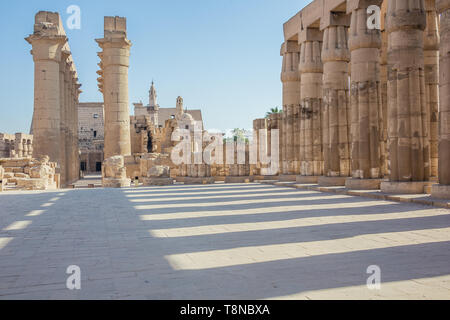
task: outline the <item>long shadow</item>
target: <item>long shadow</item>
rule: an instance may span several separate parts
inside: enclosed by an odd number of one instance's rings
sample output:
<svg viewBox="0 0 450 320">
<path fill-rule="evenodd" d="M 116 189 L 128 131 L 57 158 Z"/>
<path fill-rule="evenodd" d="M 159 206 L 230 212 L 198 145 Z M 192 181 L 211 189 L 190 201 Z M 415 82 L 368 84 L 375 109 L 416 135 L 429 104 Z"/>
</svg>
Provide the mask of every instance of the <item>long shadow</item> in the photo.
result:
<svg viewBox="0 0 450 320">
<path fill-rule="evenodd" d="M 372 205 L 367 207 L 345 208 L 345 210 L 335 211 L 329 208 L 319 209 L 297 210 L 289 211 L 276 211 L 253 213 L 211 216 L 191 217 L 187 218 L 181 215 L 179 218 L 173 219 L 151 220 L 146 220 L 147 213 L 149 218 L 153 217 L 151 213 L 138 211 L 142 214 L 140 216 L 149 228 L 156 229 L 187 227 L 193 227 L 207 225 L 238 224 L 243 223 L 266 222 L 275 222 L 289 220 L 293 219 L 321 217 L 363 215 L 410 212 L 420 210 L 426 210 L 426 208 L 408 206 L 400 204 L 384 205 Z"/>
<path fill-rule="evenodd" d="M 341 223 L 332 223 L 324 225 L 296 227 L 276 229 L 222 233 L 190 236 L 184 236 L 173 238 L 159 238 L 161 242 L 171 245 L 173 251 L 169 254 L 177 254 L 189 252 L 197 252 L 230 249 L 237 247 L 267 246 L 272 245 L 308 242 L 312 241 L 335 240 L 354 237 L 362 235 L 388 233 L 424 230 L 450 227 L 450 215 L 445 216 L 439 216 L 415 218 L 398 219 L 382 221 L 372 221 Z"/>
<path fill-rule="evenodd" d="M 174 238 L 154 238 L 148 230 L 174 226 L 188 226 L 189 222 L 207 226 L 214 222 L 233 221 L 237 223 L 276 219 L 358 214 L 423 210 L 429 207 L 397 204 L 360 208 L 338 209 L 340 203 L 360 203 L 362 198 L 336 200 L 334 209 L 309 210 L 290 213 L 277 213 L 175 220 L 171 221 L 142 221 L 140 215 L 151 215 L 161 210 L 136 210 L 124 190 L 108 189 L 70 190 L 39 216 L 31 217 L 32 223 L 25 229 L 8 232 L 8 236 L 14 238 L 0 250 L 0 299 L 233 299 L 256 299 L 290 295 L 305 291 L 339 288 L 354 285 L 365 285 L 367 277 L 366 270 L 369 265 L 377 264 L 382 268 L 382 282 L 407 280 L 425 277 L 434 277 L 449 274 L 450 257 L 449 242 L 431 243 L 424 245 L 417 245 L 288 259 L 201 270 L 175 270 L 165 257 L 172 254 L 179 254 L 224 248 L 239 248 L 253 243 L 257 245 L 299 242 L 315 240 L 329 240 L 371 233 L 407 231 L 448 227 L 450 222 L 447 216 L 438 216 L 367 222 L 337 223 L 328 225 L 259 231 L 235 232 L 227 234 Z M 41 198 L 20 194 L 21 206 L 12 215 L 18 220 L 23 220 L 23 215 L 45 201 L 58 196 L 53 193 Z M 67 275 L 65 271 L 69 265 L 77 265 L 81 267 L 82 289 L 71 291 L 66 288 Z M 223 206 L 221 210 L 250 208 L 246 205 Z M 178 211 L 187 211 L 181 204 Z M 0 208 L 5 203 L 0 196 Z M 12 211 L 16 204 L 8 204 Z"/>
</svg>

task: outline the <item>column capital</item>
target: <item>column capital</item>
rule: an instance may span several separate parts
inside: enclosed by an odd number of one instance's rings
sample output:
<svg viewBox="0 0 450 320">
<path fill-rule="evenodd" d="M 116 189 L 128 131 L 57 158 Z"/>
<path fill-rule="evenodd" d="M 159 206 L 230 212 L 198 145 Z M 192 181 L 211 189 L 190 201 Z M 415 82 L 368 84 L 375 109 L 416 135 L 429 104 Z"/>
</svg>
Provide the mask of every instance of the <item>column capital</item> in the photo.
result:
<svg viewBox="0 0 450 320">
<path fill-rule="evenodd" d="M 426 14 L 423 0 L 419 1 L 399 0 L 389 0 L 387 8 L 386 22 L 387 24 L 386 29 L 388 33 L 396 31 L 400 29 L 414 29 L 425 30 L 426 26 Z"/>
<path fill-rule="evenodd" d="M 300 30 L 298 37 L 298 43 L 301 44 L 308 41 L 317 41 L 322 42 L 323 40 L 323 31 L 322 31 L 318 28 L 311 28 L 307 27 L 307 28 Z"/>
<path fill-rule="evenodd" d="M 329 12 L 325 12 L 323 16 L 320 20 L 320 30 L 323 30 L 329 27 L 336 26 L 342 26 L 349 27 L 350 25 L 350 15 L 349 15 L 344 12 L 337 12 L 327 11 Z"/>
<path fill-rule="evenodd" d="M 284 42 L 281 47 L 280 55 L 283 56 L 287 53 L 297 53 L 300 51 L 300 47 L 297 41 L 287 40 L 289 41 Z"/>
<path fill-rule="evenodd" d="M 381 6 L 383 2 L 383 0 L 347 0 L 346 8 L 347 14 L 349 14 L 358 9 L 366 9 L 370 6 L 372 5 Z"/>
<path fill-rule="evenodd" d="M 59 62 L 61 58 L 62 49 L 68 40 L 66 36 L 61 35 L 51 36 L 43 36 L 34 34 L 24 39 L 32 45 L 32 53 L 34 61 L 45 60 L 53 60 Z"/>
</svg>

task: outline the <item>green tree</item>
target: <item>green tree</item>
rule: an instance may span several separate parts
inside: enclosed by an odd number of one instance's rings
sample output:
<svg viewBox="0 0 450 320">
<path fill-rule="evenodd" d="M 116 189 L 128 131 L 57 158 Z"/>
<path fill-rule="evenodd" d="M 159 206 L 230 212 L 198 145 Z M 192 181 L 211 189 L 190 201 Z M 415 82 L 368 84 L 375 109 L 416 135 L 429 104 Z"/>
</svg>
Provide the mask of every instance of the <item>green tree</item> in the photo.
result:
<svg viewBox="0 0 450 320">
<path fill-rule="evenodd" d="M 272 114 L 282 113 L 283 111 L 278 107 L 274 107 L 276 108 L 271 108 L 269 112 L 266 113 L 266 118 L 270 118 L 268 117 Z"/>
</svg>

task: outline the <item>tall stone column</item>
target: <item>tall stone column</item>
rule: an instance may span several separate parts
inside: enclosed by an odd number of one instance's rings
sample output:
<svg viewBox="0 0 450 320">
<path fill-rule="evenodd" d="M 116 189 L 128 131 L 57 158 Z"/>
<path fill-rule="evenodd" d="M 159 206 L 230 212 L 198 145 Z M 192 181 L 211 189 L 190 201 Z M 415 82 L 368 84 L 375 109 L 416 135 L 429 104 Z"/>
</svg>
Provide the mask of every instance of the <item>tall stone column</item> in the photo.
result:
<svg viewBox="0 0 450 320">
<path fill-rule="evenodd" d="M 427 108 L 429 113 L 429 125 L 430 157 L 431 170 L 430 175 L 433 180 L 437 180 L 438 172 L 438 120 L 439 98 L 439 26 L 438 28 L 439 23 L 436 8 L 435 0 L 425 0 L 425 6 L 427 19 L 427 23 L 424 35 L 424 54 L 425 76 L 425 88 Z"/>
<path fill-rule="evenodd" d="M 128 77 L 129 59 L 131 43 L 127 38 L 126 27 L 126 19 L 119 17 L 105 17 L 104 24 L 104 38 L 95 40 L 103 50 L 101 63 L 102 67 L 104 104 L 105 112 L 105 137 L 104 150 L 105 158 L 119 155 L 126 156 L 131 154 L 130 125 L 128 87 Z"/>
<path fill-rule="evenodd" d="M 323 34 L 319 29 L 313 28 L 309 28 L 301 31 L 299 35 L 301 44 L 301 51 L 299 67 L 301 75 L 301 93 L 300 130 L 299 134 L 300 144 L 299 152 L 300 160 L 300 174 L 297 178 L 297 183 L 317 183 L 318 179 L 323 173 L 322 131 L 322 94 L 323 66 L 321 57 Z"/>
<path fill-rule="evenodd" d="M 348 75 L 350 57 L 350 53 L 348 47 L 348 36 L 349 16 L 342 13 L 329 13 L 329 17 L 324 17 L 321 23 L 321 29 L 324 29 L 324 34 L 322 50 L 322 58 L 324 70 L 323 77 L 323 144 L 324 166 L 324 175 L 318 179 L 319 185 L 327 186 L 334 185 L 345 185 L 345 181 L 350 175 L 350 149 L 349 145 L 350 129 L 350 111 Z"/>
<path fill-rule="evenodd" d="M 351 12 L 351 24 L 349 34 L 349 47 L 351 54 L 351 143 L 352 178 L 346 180 L 346 187 L 350 189 L 379 189 L 382 175 L 381 144 L 380 120 L 382 116 L 382 108 L 380 78 L 380 63 L 381 31 L 376 29 L 368 29 L 367 24 L 368 19 L 367 8 L 371 5 L 381 5 L 381 0 L 363 0 L 356 2 L 352 2 L 353 6 L 347 5 L 347 12 Z"/>
<path fill-rule="evenodd" d="M 382 167 L 382 177 L 386 179 L 389 175 L 388 156 L 388 148 L 387 143 L 388 137 L 388 133 L 387 129 L 388 125 L 387 118 L 388 120 L 387 105 L 387 61 L 388 37 L 386 29 L 386 21 L 387 1 L 383 1 L 381 8 L 381 38 L 380 67 L 380 79 L 381 95 L 382 113 L 380 121 L 380 129 L 381 137 L 380 148 Z"/>
<path fill-rule="evenodd" d="M 450 113 L 450 0 L 436 0 L 436 4 L 437 10 L 440 15 L 440 58 L 439 69 L 440 79 L 439 83 L 440 88 L 439 93 L 440 100 L 439 113 L 439 162 L 438 169 L 439 185 L 432 185 L 432 196 L 437 198 L 450 199 Z"/>
<path fill-rule="evenodd" d="M 430 174 L 429 117 L 426 104 L 423 42 L 424 30 L 426 26 L 426 15 L 424 7 L 424 0 L 411 1 L 407 0 L 389 0 L 387 11 L 388 53 L 388 129 L 390 168 L 390 177 L 388 182 L 382 182 L 381 186 L 382 192 L 401 193 L 422 193 Z"/>
<path fill-rule="evenodd" d="M 59 87 L 60 95 L 60 143 L 59 141 L 61 163 L 60 166 L 60 183 L 64 186 L 68 181 L 69 173 L 68 166 L 70 158 L 67 156 L 67 152 L 70 146 L 67 142 L 67 138 L 69 133 L 68 126 L 68 121 L 67 108 L 68 102 L 66 83 L 66 76 L 68 60 L 70 52 L 63 50 L 61 54 L 61 58 L 59 70 L 59 74 L 60 80 L 59 79 L 60 89 Z"/>
<path fill-rule="evenodd" d="M 49 156 L 51 162 L 56 162 L 61 166 L 61 153 L 59 145 L 60 141 L 60 108 L 61 104 L 60 91 L 60 71 L 61 53 L 63 48 L 67 41 L 67 38 L 60 28 L 60 21 L 58 13 L 43 12 L 39 12 L 36 16 L 34 28 L 34 33 L 25 39 L 32 45 L 32 53 L 35 65 L 34 78 L 34 110 L 32 126 L 32 131 L 34 136 L 33 157 L 40 158 L 45 155 Z"/>
<path fill-rule="evenodd" d="M 283 175 L 292 175 L 297 173 L 296 169 L 297 165 L 296 160 L 295 133 L 295 128 L 296 124 L 295 117 L 295 111 L 297 110 L 300 103 L 300 76 L 298 68 L 300 52 L 298 43 L 295 41 L 286 41 L 282 47 L 281 55 L 283 56 L 283 68 L 281 76 L 281 80 L 283 84 L 283 133 L 282 137 L 283 150 L 282 171 Z M 288 180 L 291 178 L 281 176 L 280 179 Z"/>
</svg>

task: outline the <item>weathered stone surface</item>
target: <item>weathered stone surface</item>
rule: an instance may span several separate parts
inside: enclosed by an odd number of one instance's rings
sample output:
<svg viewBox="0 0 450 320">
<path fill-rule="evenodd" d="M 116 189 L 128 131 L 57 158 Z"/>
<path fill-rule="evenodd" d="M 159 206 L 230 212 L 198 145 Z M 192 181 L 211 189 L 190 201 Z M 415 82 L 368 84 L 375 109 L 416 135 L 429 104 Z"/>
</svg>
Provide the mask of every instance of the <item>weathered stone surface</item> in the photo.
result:
<svg viewBox="0 0 450 320">
<path fill-rule="evenodd" d="M 424 8 L 424 1 L 394 0 L 388 2 L 387 15 L 388 49 L 388 122 L 390 173 L 389 181 L 400 182 L 416 181 L 420 183 L 412 185 L 411 190 L 418 190 L 421 182 L 429 179 L 430 175 L 429 113 L 427 108 L 425 92 L 424 55 L 424 30 L 426 26 L 426 14 Z"/>
<path fill-rule="evenodd" d="M 78 137 L 78 118 L 77 107 L 81 86 L 78 82 L 78 77 L 71 53 L 66 34 L 59 14 L 55 12 L 39 11 L 35 17 L 34 33 L 25 39 L 32 45 L 32 53 L 35 67 L 34 82 L 34 109 L 32 125 L 33 145 L 21 137 L 22 143 L 18 143 L 14 151 L 18 157 L 33 153 L 34 158 L 38 158 L 43 155 L 48 155 L 51 161 L 58 163 L 62 184 L 65 185 L 79 178 Z"/>
<path fill-rule="evenodd" d="M 185 185 L 194 184 L 214 184 L 215 182 L 215 181 L 214 177 L 191 177 L 187 176 L 189 177 L 184 177 L 184 183 Z"/>
<path fill-rule="evenodd" d="M 102 51 L 99 55 L 101 59 L 100 68 L 99 89 L 103 93 L 105 113 L 105 128 L 104 157 L 108 158 L 112 156 L 121 155 L 126 156 L 131 155 L 130 120 L 129 112 L 128 79 L 129 58 L 130 54 L 131 43 L 127 38 L 126 18 L 120 17 L 104 17 L 104 38 L 95 40 L 102 49 Z"/>
<path fill-rule="evenodd" d="M 341 22 L 332 23 L 325 28 L 324 33 L 324 39 L 322 49 L 322 58 L 324 70 L 323 77 L 323 143 L 324 165 L 324 175 L 330 177 L 346 177 L 350 176 L 350 112 L 349 91 L 348 74 L 350 55 L 348 44 L 348 22 L 345 15 L 336 13 L 336 19 L 340 19 Z"/>
<path fill-rule="evenodd" d="M 131 179 L 127 178 L 124 157 L 119 155 L 120 156 L 114 156 L 104 160 L 102 168 L 102 183 L 103 187 L 110 188 L 116 188 L 127 187 L 131 185 Z"/>
<path fill-rule="evenodd" d="M 296 178 L 296 182 L 302 184 L 309 184 L 316 183 L 318 182 L 319 176 L 297 176 Z"/>
<path fill-rule="evenodd" d="M 345 186 L 345 185 L 347 178 L 348 177 L 333 177 L 321 176 L 318 178 L 318 182 L 319 186 L 324 186 L 322 187 L 331 186 Z"/>
<path fill-rule="evenodd" d="M 164 166 L 155 166 L 151 168 L 150 168 L 148 173 L 148 177 L 153 178 L 170 178 L 170 167 Z"/>
<path fill-rule="evenodd" d="M 425 193 L 425 186 L 432 184 L 429 182 L 420 181 L 406 182 L 386 181 L 382 181 L 380 188 L 382 192 L 396 194 L 421 194 Z"/>
<path fill-rule="evenodd" d="M 360 190 L 376 190 L 380 189 L 381 179 L 372 179 L 348 178 L 345 183 L 345 185 L 347 189 Z"/>
<path fill-rule="evenodd" d="M 381 135 L 382 125 L 382 107 L 380 81 L 380 51 L 382 39 L 380 30 L 375 29 L 369 30 L 367 26 L 368 17 L 366 3 L 362 3 L 353 10 L 351 16 L 351 24 L 349 34 L 349 47 L 351 54 L 351 143 L 352 177 L 362 179 L 380 178 L 382 173 L 381 147 L 382 133 Z M 371 1 L 372 4 L 379 5 L 381 1 Z"/>
<path fill-rule="evenodd" d="M 146 186 L 161 186 L 170 185 L 174 184 L 174 179 L 167 177 L 154 177 L 146 178 L 148 177 L 144 178 L 143 179 L 143 185 Z"/>
<path fill-rule="evenodd" d="M 439 91 L 440 101 L 439 120 L 440 118 L 439 135 L 439 174 L 439 183 L 443 185 L 450 185 L 450 0 L 436 0 L 437 9 L 440 14 L 440 67 L 440 89 Z"/>
<path fill-rule="evenodd" d="M 6 184 L 6 180 L 7 181 L 5 176 L 4 175 L 5 172 L 3 167 L 1 165 L 0 168 L 0 192 L 2 192 L 4 188 L 4 185 Z"/>
<path fill-rule="evenodd" d="M 431 194 L 433 198 L 444 199 L 450 199 L 450 185 L 434 184 L 431 188 Z"/>
<path fill-rule="evenodd" d="M 227 176 L 224 181 L 226 182 L 224 183 L 249 183 L 254 181 L 254 178 L 249 176 Z"/>
<path fill-rule="evenodd" d="M 56 183 L 52 183 L 46 178 L 33 178 L 29 179 L 17 179 L 17 187 L 21 189 L 28 190 L 39 190 L 56 189 Z"/>
</svg>

